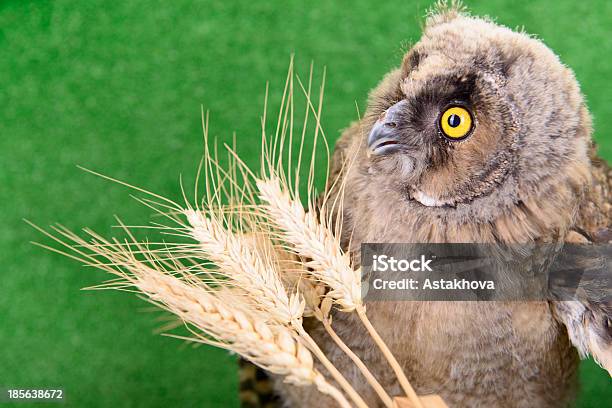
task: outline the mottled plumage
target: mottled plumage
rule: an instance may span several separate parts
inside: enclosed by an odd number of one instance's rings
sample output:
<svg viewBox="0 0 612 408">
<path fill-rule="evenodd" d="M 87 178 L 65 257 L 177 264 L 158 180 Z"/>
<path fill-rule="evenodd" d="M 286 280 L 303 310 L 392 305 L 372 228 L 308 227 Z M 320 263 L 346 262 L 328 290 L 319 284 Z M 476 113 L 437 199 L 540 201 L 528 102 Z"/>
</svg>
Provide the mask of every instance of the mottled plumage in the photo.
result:
<svg viewBox="0 0 612 408">
<path fill-rule="evenodd" d="M 574 75 L 543 42 L 484 19 L 471 17 L 454 7 L 442 7 L 428 17 L 422 39 L 409 50 L 399 68 L 390 72 L 370 94 L 366 115 L 343 133 L 335 148 L 331 177 L 345 177 L 343 208 L 343 241 L 352 254 L 357 255 L 363 242 L 497 243 L 570 242 L 610 242 L 612 223 L 612 171 L 597 155 L 592 141 L 591 119 Z M 398 359 L 419 394 L 439 393 L 450 407 L 561 407 L 570 405 L 576 393 L 578 354 L 591 354 L 610 371 L 612 367 L 611 351 L 610 304 L 578 300 L 570 302 L 383 302 L 367 304 L 369 316 Z M 350 314 L 335 313 L 334 328 L 392 394 L 402 393 L 382 356 Z M 313 335 L 333 362 L 354 384 L 372 407 L 381 404 L 349 360 L 338 350 L 317 325 L 313 325 Z M 474 116 L 473 130 L 465 140 L 452 141 L 440 134 L 439 116 L 450 105 L 465 106 Z M 287 406 L 328 406 L 329 402 L 314 390 L 294 387 L 277 382 L 276 389 Z M 340 171 L 350 160 L 351 166 Z"/>
</svg>

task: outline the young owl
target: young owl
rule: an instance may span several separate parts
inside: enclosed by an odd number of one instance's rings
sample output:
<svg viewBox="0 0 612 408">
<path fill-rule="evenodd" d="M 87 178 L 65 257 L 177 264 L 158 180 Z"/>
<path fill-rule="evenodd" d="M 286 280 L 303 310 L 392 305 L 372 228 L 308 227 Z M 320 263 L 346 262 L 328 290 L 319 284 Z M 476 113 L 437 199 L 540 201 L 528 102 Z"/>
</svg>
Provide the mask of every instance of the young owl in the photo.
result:
<svg viewBox="0 0 612 408">
<path fill-rule="evenodd" d="M 366 115 L 347 129 L 336 145 L 331 178 L 350 160 L 351 164 L 343 174 L 343 240 L 352 254 L 358 254 L 363 242 L 475 243 L 509 243 L 610 241 L 612 173 L 604 162 L 596 158 L 591 135 L 591 121 L 575 76 L 543 43 L 523 33 L 510 30 L 485 19 L 471 17 L 455 7 L 442 7 L 428 17 L 422 38 L 406 54 L 400 67 L 389 73 L 371 93 Z M 570 405 L 576 392 L 578 356 L 590 353 L 608 369 L 612 369 L 609 302 L 541 302 L 373 302 L 367 305 L 368 314 L 399 361 L 418 394 L 439 394 L 450 407 L 562 407 Z M 392 395 L 403 394 L 385 360 L 351 314 L 335 313 L 334 326 L 341 338 L 355 351 Z M 351 362 L 314 324 L 312 332 L 332 361 L 351 381 L 370 406 L 379 406 L 380 402 Z M 274 388 L 286 406 L 333 406 L 314 389 L 293 387 L 277 381 Z"/>
</svg>

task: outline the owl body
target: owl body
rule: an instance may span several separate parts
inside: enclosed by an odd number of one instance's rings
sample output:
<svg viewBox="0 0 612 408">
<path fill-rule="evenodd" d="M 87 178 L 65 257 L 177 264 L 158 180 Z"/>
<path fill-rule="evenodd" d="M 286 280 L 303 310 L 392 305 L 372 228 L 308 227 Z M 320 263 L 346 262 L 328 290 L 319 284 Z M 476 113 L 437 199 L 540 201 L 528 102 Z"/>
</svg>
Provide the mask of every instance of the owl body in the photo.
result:
<svg viewBox="0 0 612 408">
<path fill-rule="evenodd" d="M 463 243 L 518 244 L 544 242 L 610 240 L 612 175 L 606 164 L 596 158 L 591 138 L 591 120 L 573 73 L 540 41 L 485 20 L 469 16 L 454 7 L 443 8 L 429 16 L 422 39 L 407 53 L 400 68 L 391 71 L 371 93 L 365 117 L 349 127 L 338 141 L 332 163 L 331 178 L 343 178 L 342 189 L 332 193 L 342 195 L 343 244 L 358 262 L 361 243 Z M 576 392 L 578 353 L 592 352 L 604 366 L 610 355 L 610 305 L 577 301 L 560 304 L 541 302 L 368 302 L 368 315 L 399 361 L 418 394 L 440 394 L 450 407 L 562 407 L 571 405 Z M 386 362 L 353 315 L 339 312 L 333 316 L 334 328 L 393 396 L 402 392 Z M 381 404 L 353 365 L 316 323 L 310 330 L 327 355 L 372 407 Z M 292 387 L 277 381 L 276 388 L 287 406 L 328 406 L 332 404 L 312 389 Z M 446 132 L 449 108 L 466 115 L 448 120 L 448 125 L 469 123 L 464 133 Z"/>
<path fill-rule="evenodd" d="M 439 394 L 450 407 L 568 407 L 576 392 L 576 370 L 579 356 L 569 342 L 563 327 L 553 318 L 549 305 L 544 302 L 537 303 L 421 302 L 399 303 L 382 302 L 368 304 L 368 310 L 381 334 L 402 366 L 412 384 L 419 395 Z M 387 364 L 366 334 L 358 328 L 360 323 L 345 315 L 336 315 L 334 319 L 335 328 L 349 346 L 362 357 L 370 369 L 392 395 L 402 394 Z M 378 400 L 345 357 L 325 337 L 325 333 L 318 330 L 314 334 L 336 366 L 354 380 L 357 390 L 371 407 L 381 406 Z M 308 397 L 299 396 L 290 406 L 309 406 Z M 313 403 L 320 397 L 315 394 Z"/>
</svg>

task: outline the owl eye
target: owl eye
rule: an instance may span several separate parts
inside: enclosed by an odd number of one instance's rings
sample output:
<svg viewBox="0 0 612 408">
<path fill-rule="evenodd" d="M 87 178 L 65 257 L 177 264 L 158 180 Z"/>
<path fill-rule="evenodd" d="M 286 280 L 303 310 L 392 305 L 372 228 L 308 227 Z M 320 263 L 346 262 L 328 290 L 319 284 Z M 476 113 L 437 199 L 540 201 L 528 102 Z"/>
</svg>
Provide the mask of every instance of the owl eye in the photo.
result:
<svg viewBox="0 0 612 408">
<path fill-rule="evenodd" d="M 465 139 L 471 132 L 473 128 L 473 121 L 471 113 L 466 108 L 459 106 L 451 106 L 444 111 L 440 116 L 439 125 L 440 130 L 447 139 L 455 141 Z"/>
</svg>

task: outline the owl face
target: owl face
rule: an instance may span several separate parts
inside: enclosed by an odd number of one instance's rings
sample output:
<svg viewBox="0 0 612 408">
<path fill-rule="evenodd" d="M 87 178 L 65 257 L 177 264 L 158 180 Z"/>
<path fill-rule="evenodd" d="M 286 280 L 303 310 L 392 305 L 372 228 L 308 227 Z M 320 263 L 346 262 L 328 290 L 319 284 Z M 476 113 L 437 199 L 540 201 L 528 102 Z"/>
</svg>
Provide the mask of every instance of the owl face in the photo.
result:
<svg viewBox="0 0 612 408">
<path fill-rule="evenodd" d="M 391 178 L 411 202 L 420 206 L 449 208 L 476 204 L 488 196 L 488 205 L 496 205 L 491 196 L 503 190 L 505 195 L 500 201 L 508 202 L 508 193 L 516 201 L 550 183 L 560 182 L 576 161 L 585 161 L 590 129 L 589 117 L 573 75 L 544 44 L 534 39 L 484 20 L 456 14 L 438 15 L 429 19 L 423 37 L 405 56 L 401 68 L 386 78 L 381 86 L 371 95 L 367 118 L 366 146 L 370 172 Z"/>
</svg>

